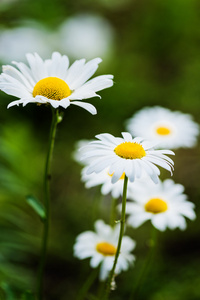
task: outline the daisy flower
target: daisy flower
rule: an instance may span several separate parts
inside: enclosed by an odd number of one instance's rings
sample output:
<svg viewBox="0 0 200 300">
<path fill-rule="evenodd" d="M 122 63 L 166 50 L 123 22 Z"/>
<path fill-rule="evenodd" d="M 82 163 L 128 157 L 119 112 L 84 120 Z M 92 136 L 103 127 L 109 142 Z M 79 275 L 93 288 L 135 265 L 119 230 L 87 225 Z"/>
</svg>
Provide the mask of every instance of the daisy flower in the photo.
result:
<svg viewBox="0 0 200 300">
<path fill-rule="evenodd" d="M 69 68 L 69 61 L 68 57 L 57 52 L 54 52 L 51 59 L 43 60 L 41 58 L 37 53 L 33 54 L 27 54 L 26 57 L 28 62 L 28 66 L 23 63 L 13 62 L 16 67 L 11 66 L 9 65 L 3 66 L 3 72 L 0 76 L 0 89 L 6 93 L 21 98 L 8 104 L 8 108 L 12 106 L 21 104 L 24 106 L 29 103 L 48 103 L 55 108 L 61 107 L 66 108 L 73 104 L 81 107 L 87 110 L 92 114 L 96 114 L 96 108 L 92 105 L 80 100 L 99 96 L 96 92 L 109 87 L 113 85 L 113 75 L 104 75 L 98 76 L 92 79 L 88 80 L 96 71 L 101 60 L 100 58 L 96 58 L 86 63 L 84 59 L 76 60 Z"/>
<path fill-rule="evenodd" d="M 176 149 L 182 147 L 187 147 L 185 148 L 193 147 L 197 141 L 197 137 L 199 133 L 199 125 L 195 123 L 192 119 L 191 115 L 182 113 L 178 111 L 173 112 L 166 108 L 158 107 L 147 107 L 138 112 L 131 118 L 127 121 L 126 126 L 127 130 L 134 136 L 141 136 L 149 140 L 153 141 L 158 142 L 158 147 L 161 148 L 166 147 L 170 149 Z"/>
<path fill-rule="evenodd" d="M 161 182 L 161 181 L 156 185 L 149 181 L 145 181 L 145 189 L 143 184 L 141 184 L 136 187 L 130 199 L 134 199 L 136 201 L 134 203 L 128 202 L 126 206 L 126 211 L 128 215 L 127 223 L 134 228 L 138 227 L 144 223 L 145 221 L 150 220 L 154 227 L 161 231 L 167 230 L 165 228 L 173 229 L 178 228 L 182 230 L 186 229 L 186 224 L 185 217 L 189 218 L 190 220 L 194 220 L 196 216 L 194 210 L 194 204 L 188 201 L 187 200 L 187 196 L 183 193 L 184 189 L 183 185 L 179 184 L 175 184 L 174 181 L 170 179 L 166 179 L 165 181 Z"/>
<path fill-rule="evenodd" d="M 99 173 L 98 174 L 94 173 L 88 175 L 87 172 L 87 167 L 86 167 L 82 169 L 81 176 L 81 180 L 85 183 L 85 187 L 88 188 L 94 187 L 102 184 L 101 189 L 101 193 L 104 195 L 111 193 L 112 197 L 116 199 L 122 196 L 123 191 L 123 187 L 125 175 L 125 173 L 123 173 L 119 180 L 115 183 L 114 184 L 111 182 L 113 174 L 109 174 L 109 168 L 104 169 L 104 170 Z M 128 197 L 130 189 L 132 192 L 133 186 L 136 184 L 132 183 L 128 185 L 127 190 L 127 197 Z"/>
<path fill-rule="evenodd" d="M 95 232 L 89 231 L 84 232 L 77 236 L 76 241 L 74 247 L 74 256 L 80 259 L 91 258 L 90 263 L 90 267 L 95 268 L 100 265 L 100 273 L 99 277 L 101 281 L 104 281 L 107 277 L 112 268 L 117 248 L 119 232 L 119 223 L 113 229 L 111 226 L 107 225 L 101 220 L 97 220 L 94 225 L 95 229 Z M 122 237 L 122 244 L 121 249 L 115 271 L 115 274 L 119 274 L 122 270 L 126 271 L 130 265 L 134 262 L 135 258 L 131 252 L 135 247 L 136 242 L 127 236 Z"/>
<path fill-rule="evenodd" d="M 159 169 L 156 165 L 160 166 L 170 171 L 173 169 L 173 161 L 167 156 L 164 154 L 175 154 L 169 150 L 154 150 L 153 147 L 155 143 L 147 141 L 143 141 L 143 138 L 138 137 L 132 138 L 131 134 L 126 132 L 122 133 L 123 138 L 117 138 L 110 134 L 105 133 L 95 136 L 98 140 L 90 143 L 79 151 L 84 151 L 82 155 L 82 160 L 91 159 L 85 174 L 98 173 L 109 167 L 109 174 L 113 174 L 111 181 L 112 183 L 116 183 L 124 173 L 132 183 L 137 178 L 141 178 L 146 173 L 156 184 L 158 181 L 158 175 L 160 175 Z"/>
</svg>

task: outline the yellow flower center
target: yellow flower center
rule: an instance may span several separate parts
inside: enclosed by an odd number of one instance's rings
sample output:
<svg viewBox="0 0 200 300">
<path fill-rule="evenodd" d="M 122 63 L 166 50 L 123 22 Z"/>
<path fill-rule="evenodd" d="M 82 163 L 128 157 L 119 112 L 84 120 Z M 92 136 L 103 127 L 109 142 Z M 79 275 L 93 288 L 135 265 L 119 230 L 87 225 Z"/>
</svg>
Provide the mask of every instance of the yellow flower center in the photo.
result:
<svg viewBox="0 0 200 300">
<path fill-rule="evenodd" d="M 119 179 L 120 180 L 124 180 L 125 176 L 125 171 Z M 112 177 L 114 175 L 114 171 L 111 175 L 108 171 L 108 175 Z"/>
<path fill-rule="evenodd" d="M 114 150 L 115 153 L 120 157 L 126 159 L 140 159 L 146 155 L 146 153 L 144 149 L 141 144 L 130 142 L 125 142 L 123 143 L 118 145 Z"/>
<path fill-rule="evenodd" d="M 69 87 L 65 81 L 59 78 L 55 77 L 49 77 L 42 79 L 36 83 L 36 84 L 33 90 L 33 97 L 35 97 L 38 95 L 43 96 L 49 99 L 55 100 L 59 100 L 63 99 L 67 97 L 71 94 L 71 91 Z"/>
<path fill-rule="evenodd" d="M 145 205 L 145 210 L 148 212 L 154 213 L 155 214 L 165 212 L 168 208 L 167 203 L 163 200 L 159 198 L 153 198 L 149 200 Z"/>
<path fill-rule="evenodd" d="M 117 250 L 115 246 L 109 243 L 105 242 L 100 242 L 102 243 L 98 243 L 96 246 L 96 250 L 100 253 L 105 256 L 114 256 L 116 252 L 116 250 Z"/>
<path fill-rule="evenodd" d="M 160 127 L 159 127 L 156 129 L 156 133 L 160 135 L 168 135 L 172 132 L 171 131 L 169 128 L 162 126 Z"/>
</svg>

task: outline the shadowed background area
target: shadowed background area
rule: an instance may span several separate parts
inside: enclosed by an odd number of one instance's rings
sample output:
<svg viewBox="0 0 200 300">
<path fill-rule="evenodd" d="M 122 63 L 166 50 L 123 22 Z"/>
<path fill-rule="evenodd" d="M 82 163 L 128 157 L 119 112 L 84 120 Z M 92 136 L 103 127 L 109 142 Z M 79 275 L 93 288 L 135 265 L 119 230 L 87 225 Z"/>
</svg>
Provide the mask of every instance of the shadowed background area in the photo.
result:
<svg viewBox="0 0 200 300">
<path fill-rule="evenodd" d="M 10 64 L 13 60 L 26 62 L 25 56 L 26 52 L 37 52 L 43 59 L 50 58 L 52 52 L 56 51 L 69 56 L 70 61 L 84 57 L 90 59 L 100 56 L 103 60 L 95 75 L 114 74 L 114 86 L 99 93 L 102 98 L 94 98 L 89 101 L 96 106 L 98 112 L 95 117 L 79 107 L 71 106 L 64 111 L 64 118 L 58 127 L 52 169 L 51 192 L 51 223 L 45 285 L 46 299 L 51 300 L 75 299 L 86 278 L 91 272 L 88 260 L 80 261 L 73 257 L 73 246 L 77 235 L 85 230 L 93 230 L 94 221 L 99 217 L 109 222 L 111 196 L 101 197 L 99 187 L 86 190 L 80 178 L 81 167 L 73 159 L 74 144 L 81 139 L 93 139 L 96 134 L 108 132 L 118 137 L 125 128 L 125 121 L 143 107 L 157 105 L 191 114 L 199 124 L 200 100 L 200 4 L 198 0 L 170 0 L 166 1 L 154 0 L 98 0 L 94 1 L 44 0 L 2 0 L 0 4 L 0 64 Z M 49 106 L 29 104 L 25 107 L 13 107 L 7 110 L 7 106 L 14 98 L 1 92 L 0 113 L 0 299 L 27 299 L 20 298 L 24 290 L 34 290 L 36 272 L 39 257 L 42 226 L 40 220 L 27 204 L 26 196 L 32 194 L 42 201 L 43 197 L 43 169 L 48 141 L 51 113 Z M 196 300 L 200 298 L 200 256 L 199 224 L 200 210 L 199 200 L 200 194 L 199 176 L 200 164 L 200 148 L 198 144 L 195 148 L 176 150 L 175 162 L 174 181 L 185 186 L 185 192 L 196 207 L 197 219 L 193 222 L 187 221 L 188 226 L 186 231 L 168 230 L 158 236 L 158 251 L 145 280 L 138 300 Z M 117 277 L 117 290 L 112 293 L 110 298 L 114 300 L 127 299 L 147 254 L 151 223 L 146 223 L 136 230 L 128 229 L 126 233 L 136 240 L 137 246 L 134 252 L 137 258 L 135 266 Z M 96 280 L 91 291 L 95 294 L 100 285 Z M 169 178 L 169 173 L 161 172 L 161 178 Z M 84 299 L 95 300 L 91 295 Z"/>
</svg>

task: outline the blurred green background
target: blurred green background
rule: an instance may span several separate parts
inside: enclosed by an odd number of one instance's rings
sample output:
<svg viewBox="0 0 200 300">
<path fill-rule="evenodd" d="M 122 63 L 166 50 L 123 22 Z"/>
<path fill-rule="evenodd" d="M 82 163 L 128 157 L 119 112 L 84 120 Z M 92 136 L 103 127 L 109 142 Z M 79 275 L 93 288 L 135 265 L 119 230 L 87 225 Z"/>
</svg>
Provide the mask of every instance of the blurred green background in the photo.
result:
<svg viewBox="0 0 200 300">
<path fill-rule="evenodd" d="M 9 64 L 14 60 L 25 61 L 25 53 L 37 51 L 44 59 L 49 58 L 53 50 L 70 56 L 70 61 L 86 56 L 88 60 L 98 56 L 104 58 L 96 74 L 114 74 L 114 87 L 101 92 L 102 99 L 90 99 L 99 112 L 95 117 L 80 108 L 71 105 L 64 113 L 64 119 L 58 128 L 52 169 L 53 173 L 51 188 L 51 225 L 45 284 L 46 300 L 58 300 L 75 299 L 86 278 L 91 272 L 88 260 L 80 261 L 73 257 L 73 246 L 76 236 L 84 230 L 93 230 L 93 223 L 98 217 L 108 222 L 111 200 L 109 196 L 105 197 L 100 196 L 99 187 L 86 190 L 80 179 L 81 167 L 72 158 L 76 142 L 81 139 L 93 139 L 96 134 L 106 132 L 119 136 L 124 129 L 124 121 L 140 109 L 146 106 L 158 105 L 193 115 L 195 121 L 199 123 L 200 104 L 200 2 L 196 0 L 134 0 L 78 0 L 74 1 L 62 0 L 53 1 L 39 0 L 0 0 L 0 64 Z M 48 107 L 30 104 L 25 107 L 14 107 L 7 110 L 7 104 L 15 99 L 1 92 L 0 113 L 0 299 L 5 300 L 21 299 L 24 290 L 34 290 L 40 247 L 42 225 L 39 219 L 24 200 L 27 195 L 32 194 L 42 201 L 43 197 L 43 172 L 52 112 Z M 183 232 L 178 230 L 159 233 L 158 252 L 146 278 L 138 300 L 200 300 L 200 225 L 199 221 L 200 209 L 199 201 L 200 193 L 200 145 L 193 149 L 181 149 L 176 151 L 175 161 L 174 182 L 184 184 L 188 199 L 196 204 L 197 219 L 193 222 L 188 221 L 188 229 Z M 128 229 L 128 233 L 137 241 L 135 267 L 117 277 L 117 290 L 111 293 L 111 299 L 119 300 L 128 298 L 148 251 L 150 224 L 147 223 L 137 230 Z M 79 30 L 83 21 L 85 25 L 81 34 L 71 26 L 78 21 Z M 90 291 L 95 295 L 99 285 L 97 280 Z M 162 179 L 170 174 L 162 173 Z M 89 295 L 87 299 L 96 299 Z"/>
</svg>

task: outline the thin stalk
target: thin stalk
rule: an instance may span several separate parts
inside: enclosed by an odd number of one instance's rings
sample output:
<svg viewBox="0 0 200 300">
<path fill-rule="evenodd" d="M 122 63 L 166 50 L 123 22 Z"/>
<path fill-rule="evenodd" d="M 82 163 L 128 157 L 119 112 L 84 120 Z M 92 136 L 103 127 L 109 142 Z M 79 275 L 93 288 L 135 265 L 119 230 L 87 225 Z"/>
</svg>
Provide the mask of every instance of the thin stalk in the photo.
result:
<svg viewBox="0 0 200 300">
<path fill-rule="evenodd" d="M 49 227 L 50 217 L 49 219 L 50 211 L 50 187 L 51 173 L 50 171 L 55 139 L 57 124 L 59 123 L 59 119 L 58 110 L 56 110 L 52 108 L 52 120 L 50 132 L 49 139 L 48 149 L 46 159 L 44 175 L 44 203 L 46 215 L 46 217 L 44 220 L 43 234 L 41 252 L 39 267 L 38 272 L 37 283 L 38 299 L 41 300 L 43 299 L 43 288 L 44 270 L 46 261 L 47 247 L 48 241 Z"/>
<path fill-rule="evenodd" d="M 138 278 L 133 291 L 131 295 L 130 300 L 137 299 L 141 288 L 147 274 L 149 270 L 154 257 L 157 243 L 157 229 L 152 226 L 151 231 L 150 247 L 149 252 L 147 256 L 144 264 L 140 274 Z"/>
<path fill-rule="evenodd" d="M 107 285 L 104 298 L 102 299 L 106 300 L 108 299 L 110 291 L 111 291 L 111 286 L 114 279 L 115 271 L 115 270 L 120 252 L 122 240 L 124 232 L 125 222 L 126 204 L 126 198 L 127 190 L 128 180 L 127 176 L 125 176 L 124 181 L 123 191 L 122 202 L 122 208 L 120 224 L 120 231 L 119 236 L 117 249 L 116 251 L 114 263 L 108 279 Z"/>
</svg>

